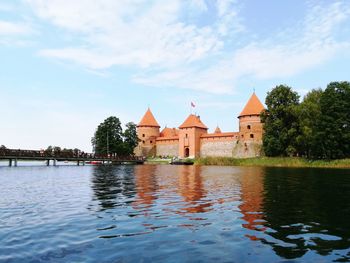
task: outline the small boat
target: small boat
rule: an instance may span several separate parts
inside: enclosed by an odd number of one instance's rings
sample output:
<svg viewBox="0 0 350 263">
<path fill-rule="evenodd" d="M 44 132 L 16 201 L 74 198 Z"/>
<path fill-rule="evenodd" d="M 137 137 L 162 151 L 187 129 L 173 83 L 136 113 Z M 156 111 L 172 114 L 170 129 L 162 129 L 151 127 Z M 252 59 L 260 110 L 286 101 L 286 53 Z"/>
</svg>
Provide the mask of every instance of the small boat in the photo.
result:
<svg viewBox="0 0 350 263">
<path fill-rule="evenodd" d="M 185 160 L 178 159 L 170 161 L 170 164 L 173 165 L 193 165 L 194 163 L 194 161 L 193 160 L 183 159 Z"/>
</svg>

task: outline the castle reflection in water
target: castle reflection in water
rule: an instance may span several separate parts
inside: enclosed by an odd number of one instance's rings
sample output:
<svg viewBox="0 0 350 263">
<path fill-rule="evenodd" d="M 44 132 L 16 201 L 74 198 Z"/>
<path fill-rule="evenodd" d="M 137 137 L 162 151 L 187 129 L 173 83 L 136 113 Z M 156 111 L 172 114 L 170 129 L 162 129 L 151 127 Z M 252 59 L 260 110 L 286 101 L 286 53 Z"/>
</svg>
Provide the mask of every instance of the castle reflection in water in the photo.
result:
<svg viewBox="0 0 350 263">
<path fill-rule="evenodd" d="M 350 248 L 350 210 L 334 209 L 330 206 L 323 206 L 323 202 L 331 200 L 347 203 L 350 198 L 350 191 L 344 192 L 324 191 L 330 184 L 319 175 L 323 171 L 307 170 L 293 170 L 265 168 L 213 167 L 197 166 L 139 165 L 141 166 L 96 167 L 92 179 L 92 186 L 95 198 L 100 204 L 101 209 L 109 209 L 120 206 L 128 206 L 136 212 L 129 215 L 155 218 L 187 217 L 194 222 L 198 220 L 202 222 L 210 219 L 212 214 L 222 213 L 222 220 L 240 222 L 242 230 L 238 232 L 249 240 L 271 246 L 275 253 L 284 258 L 297 258 L 302 256 L 310 250 L 314 250 L 321 255 L 325 255 L 339 249 Z M 191 223 L 182 225 L 197 231 L 203 230 L 206 224 Z M 238 234 L 232 228 L 232 235 Z M 326 237 L 343 237 L 328 239 Z M 225 216 L 230 211 L 229 217 Z"/>
</svg>

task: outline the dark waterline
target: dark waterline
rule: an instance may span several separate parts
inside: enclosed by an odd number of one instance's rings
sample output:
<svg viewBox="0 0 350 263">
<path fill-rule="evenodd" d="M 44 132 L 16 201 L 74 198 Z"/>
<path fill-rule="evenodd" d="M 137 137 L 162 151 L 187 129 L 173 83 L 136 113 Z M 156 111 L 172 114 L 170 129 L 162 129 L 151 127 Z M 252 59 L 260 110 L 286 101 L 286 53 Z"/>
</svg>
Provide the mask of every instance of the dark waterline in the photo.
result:
<svg viewBox="0 0 350 263">
<path fill-rule="evenodd" d="M 34 167 L 0 168 L 0 262 L 214 262 L 333 262 L 350 262 L 350 170 L 263 168 L 149 165 L 136 166 Z"/>
</svg>

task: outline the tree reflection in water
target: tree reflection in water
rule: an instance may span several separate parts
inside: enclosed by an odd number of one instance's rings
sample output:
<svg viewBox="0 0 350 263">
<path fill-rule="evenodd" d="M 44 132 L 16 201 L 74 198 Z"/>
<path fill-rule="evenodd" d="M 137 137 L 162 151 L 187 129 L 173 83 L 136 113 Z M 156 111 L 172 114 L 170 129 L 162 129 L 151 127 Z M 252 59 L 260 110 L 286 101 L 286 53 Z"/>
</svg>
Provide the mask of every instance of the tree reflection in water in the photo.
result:
<svg viewBox="0 0 350 263">
<path fill-rule="evenodd" d="M 101 208 L 101 210 L 110 209 L 122 205 L 127 205 L 131 203 L 135 194 L 134 171 L 134 166 L 122 166 L 102 165 L 100 166 L 94 166 L 92 177 L 92 187 L 96 200 L 98 200 Z"/>
<path fill-rule="evenodd" d="M 230 230 L 227 222 L 232 225 L 232 237 L 239 233 L 245 241 L 258 242 L 271 247 L 276 255 L 288 259 L 303 258 L 309 250 L 321 255 L 336 255 L 340 261 L 350 261 L 349 249 L 350 245 L 350 170 L 344 170 L 266 168 L 218 167 L 192 166 L 140 165 L 138 166 L 102 166 L 94 167 L 92 181 L 94 196 L 102 210 L 120 207 L 115 213 L 125 214 L 138 220 L 130 222 L 135 225 L 141 224 L 139 231 L 154 230 L 176 224 L 180 227 L 188 227 L 192 230 L 200 230 L 214 223 Z M 218 216 L 218 222 L 211 221 Z M 242 226 L 237 230 L 236 225 Z M 218 228 L 214 231 L 222 231 Z"/>
<path fill-rule="evenodd" d="M 272 239 L 266 237 L 261 239 L 263 243 L 271 245 L 276 254 L 284 258 L 291 259 L 301 257 L 310 250 L 314 250 L 321 255 L 327 255 L 336 250 L 348 249 L 350 246 L 350 211 L 349 207 L 350 193 L 349 170 L 304 169 L 290 169 L 266 168 L 263 183 L 264 192 L 263 199 L 264 226 L 268 229 L 264 233 L 272 237 Z M 349 253 L 342 255 L 339 252 L 339 260 L 344 260 L 349 261 Z M 329 173 L 333 174 L 330 181 Z"/>
</svg>

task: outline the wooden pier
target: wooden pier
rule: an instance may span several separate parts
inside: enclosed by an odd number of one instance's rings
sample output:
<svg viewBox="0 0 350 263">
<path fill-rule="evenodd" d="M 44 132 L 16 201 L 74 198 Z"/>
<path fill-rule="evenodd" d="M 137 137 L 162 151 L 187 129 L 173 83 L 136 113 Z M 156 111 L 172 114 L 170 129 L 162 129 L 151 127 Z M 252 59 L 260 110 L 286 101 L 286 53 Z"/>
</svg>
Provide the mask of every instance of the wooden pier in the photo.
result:
<svg viewBox="0 0 350 263">
<path fill-rule="evenodd" d="M 19 160 L 34 161 L 46 161 L 47 166 L 51 165 L 56 166 L 58 162 L 66 161 L 71 162 L 76 162 L 77 165 L 84 165 L 88 163 L 93 164 L 122 164 L 126 163 L 137 164 L 143 164 L 145 160 L 143 157 L 129 156 L 105 155 L 96 155 L 92 153 L 88 153 L 68 151 L 52 152 L 32 150 L 10 149 L 0 149 L 0 160 L 8 160 L 8 166 L 17 166 Z"/>
</svg>

